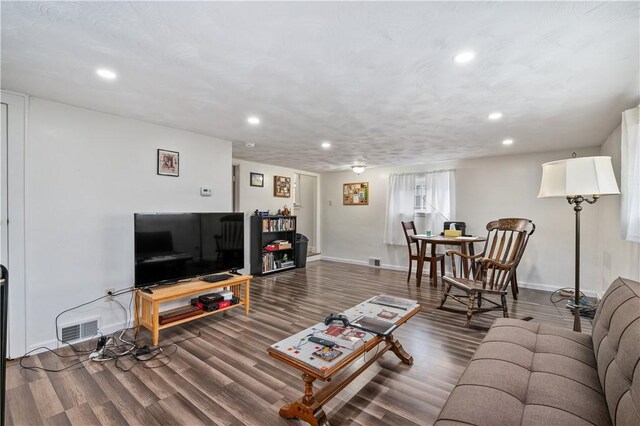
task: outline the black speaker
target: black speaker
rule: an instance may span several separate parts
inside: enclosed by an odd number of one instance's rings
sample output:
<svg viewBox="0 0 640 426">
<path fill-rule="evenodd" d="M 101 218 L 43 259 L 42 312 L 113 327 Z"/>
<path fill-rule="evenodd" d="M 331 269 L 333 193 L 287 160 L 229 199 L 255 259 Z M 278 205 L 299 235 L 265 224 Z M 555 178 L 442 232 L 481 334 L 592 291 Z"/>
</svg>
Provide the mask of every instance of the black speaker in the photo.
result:
<svg viewBox="0 0 640 426">
<path fill-rule="evenodd" d="M 0 347 L 0 426 L 4 426 L 5 422 L 5 398 L 6 378 L 7 326 L 8 296 L 8 270 L 2 265 L 0 265 Z"/>
</svg>

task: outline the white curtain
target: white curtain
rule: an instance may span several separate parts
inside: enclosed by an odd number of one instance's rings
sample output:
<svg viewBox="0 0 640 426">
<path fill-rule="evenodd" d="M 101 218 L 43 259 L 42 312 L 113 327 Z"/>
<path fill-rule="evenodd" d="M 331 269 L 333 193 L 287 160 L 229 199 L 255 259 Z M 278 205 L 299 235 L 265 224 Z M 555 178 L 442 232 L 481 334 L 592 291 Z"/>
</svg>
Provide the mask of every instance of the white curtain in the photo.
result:
<svg viewBox="0 0 640 426">
<path fill-rule="evenodd" d="M 403 229 L 400 222 L 413 220 L 415 209 L 415 186 L 416 178 L 415 174 L 391 174 L 389 178 L 389 185 L 387 211 L 384 239 L 384 244 L 399 245 L 406 245 Z"/>
<path fill-rule="evenodd" d="M 427 229 L 431 229 L 436 234 L 443 230 L 444 222 L 456 220 L 455 201 L 455 170 L 443 170 L 441 171 L 430 172 L 425 174 L 427 213 L 426 221 Z"/>
<path fill-rule="evenodd" d="M 640 243 L 640 135 L 639 131 L 640 125 L 640 106 L 622 113 L 621 159 L 621 237 L 626 240 L 634 242 Z"/>
</svg>

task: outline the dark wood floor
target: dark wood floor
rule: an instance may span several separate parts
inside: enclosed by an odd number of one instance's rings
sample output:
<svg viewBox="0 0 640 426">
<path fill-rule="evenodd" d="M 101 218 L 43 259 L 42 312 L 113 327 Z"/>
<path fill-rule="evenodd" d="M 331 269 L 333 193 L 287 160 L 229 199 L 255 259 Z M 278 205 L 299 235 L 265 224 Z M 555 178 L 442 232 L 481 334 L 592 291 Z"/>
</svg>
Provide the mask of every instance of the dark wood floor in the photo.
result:
<svg viewBox="0 0 640 426">
<path fill-rule="evenodd" d="M 117 370 L 112 362 L 103 365 L 91 362 L 61 373 L 23 371 L 15 361 L 10 362 L 7 374 L 8 423 L 18 425 L 57 424 L 111 424 L 186 425 L 207 424 L 298 425 L 300 421 L 285 421 L 278 416 L 279 407 L 302 396 L 302 385 L 298 371 L 270 358 L 265 351 L 269 345 L 322 320 L 328 313 L 341 311 L 373 295 L 387 293 L 418 299 L 423 307 L 421 312 L 394 334 L 416 361 L 412 366 L 403 365 L 391 352 L 386 354 L 328 404 L 325 411 L 332 425 L 350 424 L 357 425 L 423 425 L 432 423 L 485 333 L 481 330 L 462 328 L 463 316 L 435 309 L 441 296 L 441 288 L 415 287 L 415 280 L 407 285 L 405 273 L 324 261 L 308 262 L 307 268 L 256 279 L 252 283 L 251 317 L 245 317 L 240 309 L 215 315 L 161 332 L 161 344 L 202 333 L 201 337 L 182 343 L 168 366 L 156 369 L 135 368 L 127 373 Z M 536 321 L 556 324 L 571 330 L 572 318 L 566 309 L 550 304 L 548 293 L 521 288 L 519 301 L 509 300 L 512 317 L 534 316 Z M 28 360 L 42 366 L 57 367 L 63 365 L 52 354 L 41 354 Z M 477 315 L 473 323 L 487 328 L 498 314 Z M 583 319 L 583 327 L 589 332 L 590 324 Z"/>
</svg>

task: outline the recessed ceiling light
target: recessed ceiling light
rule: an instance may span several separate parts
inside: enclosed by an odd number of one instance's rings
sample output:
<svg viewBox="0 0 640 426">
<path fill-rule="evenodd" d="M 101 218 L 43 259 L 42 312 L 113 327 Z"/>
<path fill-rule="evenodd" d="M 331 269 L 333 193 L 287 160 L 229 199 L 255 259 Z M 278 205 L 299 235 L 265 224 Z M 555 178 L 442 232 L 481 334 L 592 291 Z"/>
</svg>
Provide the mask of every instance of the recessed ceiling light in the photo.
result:
<svg viewBox="0 0 640 426">
<path fill-rule="evenodd" d="M 255 116 L 251 116 L 247 118 L 247 122 L 251 125 L 255 125 L 253 126 L 260 124 L 261 121 L 259 117 Z"/>
<path fill-rule="evenodd" d="M 500 112 L 491 112 L 493 113 L 489 114 L 488 119 L 493 120 L 498 120 L 502 118 L 503 116 L 504 115 Z"/>
<path fill-rule="evenodd" d="M 512 145 L 514 141 L 513 139 L 505 139 L 502 141 L 503 145 Z"/>
<path fill-rule="evenodd" d="M 327 149 L 331 147 L 331 143 L 327 141 L 323 141 L 325 142 L 322 142 L 321 146 L 323 147 L 321 148 Z"/>
<path fill-rule="evenodd" d="M 117 74 L 114 72 L 110 70 L 101 68 L 96 70 L 96 74 L 101 77 L 108 80 L 113 80 L 117 78 Z"/>
<path fill-rule="evenodd" d="M 453 61 L 456 63 L 461 64 L 467 63 L 471 61 L 475 58 L 475 52 L 471 51 L 464 51 L 457 54 L 453 57 Z"/>
</svg>

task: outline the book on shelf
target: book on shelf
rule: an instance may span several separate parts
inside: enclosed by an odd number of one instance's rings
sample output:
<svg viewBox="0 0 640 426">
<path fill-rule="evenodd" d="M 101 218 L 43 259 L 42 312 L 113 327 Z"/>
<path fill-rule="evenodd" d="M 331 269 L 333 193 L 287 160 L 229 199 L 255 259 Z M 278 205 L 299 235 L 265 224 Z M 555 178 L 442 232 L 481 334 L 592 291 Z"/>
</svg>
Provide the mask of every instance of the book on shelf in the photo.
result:
<svg viewBox="0 0 640 426">
<path fill-rule="evenodd" d="M 287 231 L 291 231 L 295 229 L 295 218 L 291 217 L 286 218 L 265 218 L 262 222 L 262 226 L 263 232 L 272 232 Z"/>
</svg>

